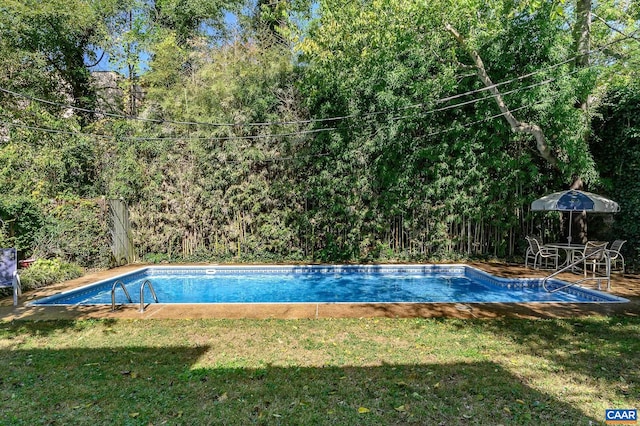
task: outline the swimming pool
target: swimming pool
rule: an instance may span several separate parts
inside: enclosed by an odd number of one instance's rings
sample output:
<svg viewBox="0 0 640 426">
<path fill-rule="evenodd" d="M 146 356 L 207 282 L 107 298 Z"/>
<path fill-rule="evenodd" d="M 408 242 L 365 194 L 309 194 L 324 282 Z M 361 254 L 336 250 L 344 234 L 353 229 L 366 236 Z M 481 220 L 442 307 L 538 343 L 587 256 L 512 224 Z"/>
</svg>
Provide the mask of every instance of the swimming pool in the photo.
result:
<svg viewBox="0 0 640 426">
<path fill-rule="evenodd" d="M 152 266 L 31 302 L 30 305 L 45 306 L 106 305 L 112 302 L 112 289 L 116 304 L 140 303 L 140 288 L 147 279 L 153 286 L 145 285 L 144 301 L 152 302 L 149 286 L 154 290 L 160 304 L 209 304 L 330 303 L 528 303 L 535 302 L 620 303 L 629 301 L 607 293 L 576 286 L 551 293 L 543 289 L 539 278 L 508 279 L 494 276 L 468 265 L 361 265 L 243 266 L 212 265 L 203 267 L 185 266 Z M 546 284 L 551 289 L 567 285 L 564 281 L 552 280 Z M 126 287 L 132 300 L 128 300 L 121 286 Z M 115 281 L 121 281 L 121 285 L 114 286 Z"/>
</svg>

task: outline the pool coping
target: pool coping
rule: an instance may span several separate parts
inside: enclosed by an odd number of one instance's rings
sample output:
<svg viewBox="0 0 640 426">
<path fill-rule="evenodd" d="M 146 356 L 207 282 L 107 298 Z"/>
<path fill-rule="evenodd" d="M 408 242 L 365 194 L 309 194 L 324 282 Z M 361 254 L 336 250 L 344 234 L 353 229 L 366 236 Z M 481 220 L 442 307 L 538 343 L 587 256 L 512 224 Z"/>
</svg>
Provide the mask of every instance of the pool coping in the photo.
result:
<svg viewBox="0 0 640 426">
<path fill-rule="evenodd" d="M 77 288 L 105 279 L 150 266 L 158 266 L 147 264 L 134 264 L 103 271 L 90 272 L 80 278 L 27 292 L 20 298 L 18 306 L 13 307 L 11 297 L 0 298 L 0 321 L 25 320 L 98 319 L 240 319 L 276 319 L 351 318 L 374 317 L 399 318 L 440 318 L 444 317 L 493 319 L 498 318 L 565 318 L 606 315 L 640 316 L 640 275 L 630 274 L 623 276 L 612 274 L 612 294 L 629 299 L 628 303 L 469 303 L 461 304 L 449 303 L 364 305 L 360 304 L 294 305 L 267 304 L 197 305 L 149 305 L 144 314 L 138 313 L 138 307 L 125 306 L 112 313 L 110 307 L 96 306 L 81 307 L 27 306 L 30 301 L 65 290 Z M 464 263 L 501 278 L 517 277 L 522 278 L 543 278 L 549 272 L 527 269 L 520 265 L 489 261 Z M 178 264 L 182 266 L 204 266 L 200 264 Z"/>
</svg>

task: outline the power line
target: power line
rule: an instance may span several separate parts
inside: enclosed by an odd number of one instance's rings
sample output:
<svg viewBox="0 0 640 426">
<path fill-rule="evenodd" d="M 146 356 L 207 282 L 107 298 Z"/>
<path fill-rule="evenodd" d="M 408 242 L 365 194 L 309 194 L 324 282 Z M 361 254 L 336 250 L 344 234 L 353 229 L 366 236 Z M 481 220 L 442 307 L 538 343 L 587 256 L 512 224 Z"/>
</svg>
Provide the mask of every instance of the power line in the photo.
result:
<svg viewBox="0 0 640 426">
<path fill-rule="evenodd" d="M 562 78 L 570 76 L 581 72 L 586 69 L 595 67 L 598 65 L 592 64 L 587 66 L 574 69 L 558 77 L 551 78 L 519 88 L 500 93 L 500 96 L 504 96 L 516 93 L 525 90 L 545 85 L 556 81 Z M 465 96 L 469 93 L 477 93 L 493 89 L 505 84 L 511 83 L 531 76 L 539 72 L 537 71 L 513 79 L 480 88 L 463 94 L 455 95 L 436 101 L 438 103 L 451 100 Z M 418 113 L 420 115 L 425 115 L 437 112 L 441 112 L 461 106 L 465 106 L 488 99 L 493 98 L 499 95 L 490 94 L 490 95 L 446 106 Z M 397 120 L 411 117 L 414 115 L 405 115 L 391 118 L 389 120 Z M 565 61 L 560 64 L 555 64 L 558 66 L 569 62 L 577 57 L 577 56 L 569 60 Z"/>
<path fill-rule="evenodd" d="M 295 136 L 318 133 L 335 130 L 337 130 L 336 126 L 335 127 L 322 128 L 296 131 L 296 132 L 272 134 L 237 136 L 180 136 L 158 137 L 140 137 L 130 136 L 120 138 L 125 140 L 140 141 L 165 140 L 206 140 L 217 141 L 236 140 L 240 139 L 245 140 L 249 140 L 271 138 Z"/>
<path fill-rule="evenodd" d="M 331 153 L 324 152 L 316 154 L 306 154 L 283 157 L 275 157 L 259 159 L 227 160 L 217 162 L 224 164 L 237 164 L 246 162 L 261 163 L 273 163 L 277 162 L 299 160 L 307 158 L 319 158 L 332 156 Z M 424 135 L 424 137 L 431 137 L 452 131 L 469 128 L 475 125 L 493 120 L 507 114 L 502 112 L 492 116 L 464 124 L 460 126 L 455 126 L 429 133 Z M 63 131 L 52 129 L 41 128 L 33 126 L 19 125 L 15 123 L 9 123 L 0 120 L 0 124 L 10 126 L 55 133 L 71 135 L 79 135 L 109 138 L 113 136 L 88 134 L 84 133 Z M 515 112 L 538 105 L 543 102 L 539 102 L 527 105 L 516 108 L 510 110 L 510 112 Z M 329 131 L 336 130 L 336 128 L 323 129 Z"/>
<path fill-rule="evenodd" d="M 21 128 L 48 133 L 76 136 L 93 137 L 108 139 L 114 138 L 113 136 L 107 135 L 65 131 L 56 129 L 45 128 L 14 123 L 12 123 L 0 120 L 0 124 L 8 127 Z M 219 161 L 222 163 L 238 164 L 244 161 L 263 162 L 271 162 L 284 161 L 305 158 L 325 157 L 331 155 L 328 153 L 321 153 L 319 154 L 310 154 L 297 156 L 283 157 L 276 157 L 261 159 L 249 160 L 251 159 L 241 160 L 231 160 Z M 220 140 L 235 139 L 238 137 L 218 138 L 207 137 L 201 139 L 212 140 L 210 139 Z M 317 129 L 314 131 L 309 131 L 308 133 L 323 131 L 335 130 L 335 128 L 329 128 L 325 129 Z M 192 139 L 194 138 L 171 138 L 168 140 L 183 140 Z M 155 139 L 151 138 L 139 138 L 146 140 L 162 140 L 162 138 Z M 279 135 L 264 135 L 264 137 L 270 137 L 277 136 Z"/>
<path fill-rule="evenodd" d="M 299 155 L 284 157 L 276 157 L 260 159 L 228 160 L 220 161 L 220 163 L 227 164 L 236 164 L 244 162 L 264 163 L 284 161 L 298 160 L 306 158 L 319 158 L 332 156 L 332 153 L 323 152 L 325 153 Z M 456 130 L 468 128 L 481 123 L 490 121 L 503 116 L 506 114 L 501 112 L 492 116 L 461 125 L 462 126 L 452 127 L 423 135 L 425 137 L 430 137 Z M 541 101 L 533 104 L 526 105 L 510 110 L 510 112 L 514 112 L 529 108 L 542 103 Z"/>
<path fill-rule="evenodd" d="M 460 127 L 463 129 L 469 128 L 475 125 L 501 117 L 508 113 L 502 112 L 489 117 L 472 122 L 466 123 Z M 436 136 L 436 135 L 460 129 L 459 127 L 452 127 L 450 128 L 431 133 L 424 135 L 427 137 Z M 532 107 L 541 103 L 542 102 L 538 102 L 532 104 L 526 105 L 509 110 L 510 113 L 514 112 L 528 108 Z"/>
<path fill-rule="evenodd" d="M 220 141 L 242 139 L 248 140 L 265 138 L 294 136 L 317 133 L 328 131 L 337 130 L 336 126 L 327 128 L 313 129 L 286 133 L 258 135 L 236 136 L 181 136 L 159 137 L 141 137 L 129 136 L 121 137 L 122 140 L 142 141 L 159 140 L 205 140 Z M 79 136 L 107 138 L 113 138 L 113 135 L 100 134 L 80 132 L 75 132 L 14 123 L 4 121 L 0 121 L 0 123 L 10 127 L 21 128 L 55 134 L 61 134 Z M 471 100 L 426 111 L 418 112 L 418 115 L 422 116 L 433 113 L 440 112 L 462 106 L 468 105 L 494 97 L 496 96 L 492 94 L 481 98 L 471 99 Z M 550 83 L 556 79 L 550 79 L 510 91 L 502 93 L 503 97 L 524 90 Z M 417 115 L 415 114 L 396 117 L 392 117 L 388 120 L 397 120 L 414 117 Z"/>
<path fill-rule="evenodd" d="M 22 128 L 50 133 L 78 136 L 93 137 L 97 137 L 107 139 L 113 138 L 113 136 L 107 135 L 65 131 L 61 130 L 31 126 L 22 124 L 12 123 L 0 120 L 0 125 L 18 128 Z M 284 161 L 305 158 L 314 158 L 330 156 L 330 153 L 321 153 L 319 154 L 311 154 L 283 157 L 276 157 L 261 159 L 229 160 L 221 161 L 221 163 L 239 163 L 243 161 L 264 162 L 269 162 Z M 506 113 L 498 113 L 498 114 L 458 126 L 452 127 L 423 135 L 426 137 L 430 137 L 456 130 L 463 129 L 504 116 Z M 516 108 L 510 110 L 510 112 L 514 112 L 535 106 L 541 102 L 526 105 Z M 169 140 L 186 140 L 194 138 L 165 138 Z M 329 128 L 325 129 L 315 129 L 318 130 L 329 131 L 338 130 L 335 128 Z M 154 139 L 140 138 L 146 140 L 163 140 L 162 138 Z M 215 138 L 205 138 L 200 139 L 210 140 Z M 276 135 L 265 135 L 265 137 L 270 136 Z M 235 137 L 229 137 L 232 139 Z"/>
<path fill-rule="evenodd" d="M 323 132 L 337 130 L 336 126 L 327 128 L 313 129 L 286 133 L 275 134 L 237 136 L 176 136 L 154 137 L 144 137 L 128 136 L 120 137 L 121 140 L 142 141 L 159 141 L 182 140 L 208 140 L 213 141 L 240 140 L 250 140 L 268 138 L 296 136 Z M 0 124 L 11 127 L 20 128 L 54 134 L 59 134 L 110 139 L 116 137 L 112 135 L 80 132 L 75 132 L 15 123 L 0 120 Z M 478 98 L 459 103 L 421 112 L 417 112 L 417 115 L 422 116 L 476 103 L 496 96 L 492 94 L 482 98 Z M 531 88 L 548 84 L 556 79 L 550 79 L 521 88 L 502 93 L 505 96 Z M 395 121 L 407 118 L 416 117 L 416 114 L 392 117 L 387 120 L 391 121 Z"/>
<path fill-rule="evenodd" d="M 107 138 L 109 136 L 97 134 L 91 134 L 80 132 L 74 132 L 56 129 L 45 128 L 23 124 L 14 123 L 0 120 L 0 124 L 8 127 L 19 128 L 44 132 L 47 133 L 68 135 L 75 136 L 84 136 L 103 137 Z"/>
<path fill-rule="evenodd" d="M 120 137 L 121 140 L 143 141 L 193 140 L 209 140 L 214 141 L 237 140 L 252 140 L 266 138 L 271 138 L 295 136 L 325 132 L 337 130 L 336 126 L 316 129 L 302 130 L 294 132 L 258 135 L 236 136 L 176 136 L 154 137 L 142 137 L 130 136 Z M 404 115 L 388 118 L 387 121 L 395 121 L 444 111 L 472 104 L 492 98 L 498 95 L 491 94 L 481 98 L 477 98 L 466 101 L 408 115 Z M 1 121 L 0 124 L 13 127 L 45 132 L 78 136 L 93 137 L 110 139 L 116 137 L 112 135 L 85 133 L 81 132 L 73 132 Z M 542 71 L 538 71 L 526 74 L 516 78 L 478 89 L 436 100 L 436 103 L 443 103 L 470 94 L 475 94 L 529 77 Z M 580 72 L 586 68 L 595 66 L 590 64 L 589 66 L 575 69 L 558 77 L 548 79 L 501 93 L 500 95 L 505 96 L 552 83 L 560 78 L 569 76 Z M 334 120 L 340 120 L 348 118 L 365 118 L 390 112 L 388 110 L 362 114 L 354 114 L 324 119 L 325 121 Z M 400 108 L 402 110 L 426 106 L 425 104 L 418 104 Z M 315 120 L 306 120 L 298 122 L 289 122 L 289 124 L 310 123 Z M 15 93 L 2 88 L 0 91 Z M 523 108 L 522 107 L 511 110 L 516 111 Z M 189 125 L 198 123 L 185 123 Z M 500 114 L 493 118 L 504 115 Z M 561 64 L 568 62 L 564 60 Z"/>
<path fill-rule="evenodd" d="M 524 90 L 541 86 L 551 83 L 557 80 L 557 78 L 552 78 L 520 88 L 500 93 L 499 95 L 495 94 L 491 94 L 482 98 L 473 99 L 455 104 L 442 107 L 422 112 L 418 112 L 417 115 L 423 116 L 456 108 L 456 107 L 465 106 L 500 96 L 506 96 L 523 91 Z M 399 120 L 416 116 L 414 115 L 405 115 L 390 118 L 389 120 Z M 576 70 L 566 75 L 570 75 L 580 71 Z"/>
<path fill-rule="evenodd" d="M 142 141 L 200 140 L 220 141 L 233 140 L 251 140 L 267 138 L 287 137 L 318 133 L 337 130 L 336 126 L 327 128 L 312 129 L 286 133 L 242 136 L 175 136 L 153 137 L 144 137 L 128 136 L 120 137 L 121 140 Z M 116 137 L 112 135 L 87 133 L 81 132 L 73 132 L 14 123 L 4 121 L 0 121 L 0 124 L 17 128 L 22 128 L 49 133 L 110 139 Z M 462 102 L 412 114 L 387 118 L 388 121 L 394 121 L 441 112 L 463 106 L 469 105 L 489 99 L 498 95 L 490 94 L 481 98 L 477 98 Z M 553 78 L 501 93 L 503 97 L 529 89 L 549 84 L 557 80 L 559 78 Z M 562 76 L 565 77 L 581 71 L 581 69 L 577 69 Z M 479 89 L 473 92 L 479 92 Z"/>
<path fill-rule="evenodd" d="M 160 140 L 203 140 L 220 141 L 242 139 L 256 139 L 295 136 L 322 132 L 336 130 L 335 126 L 329 128 L 311 129 L 288 133 L 258 135 L 236 136 L 184 136 L 162 137 L 137 137 L 129 136 L 121 137 L 122 140 L 147 141 Z M 8 127 L 20 128 L 48 133 L 101 138 L 108 139 L 116 138 L 116 136 L 103 134 L 79 132 L 75 132 L 41 127 L 9 122 L 0 120 L 0 125 L 4 125 Z"/>
<path fill-rule="evenodd" d="M 167 119 L 151 119 L 135 116 L 125 115 L 90 109 L 75 106 L 51 101 L 0 87 L 0 91 L 14 96 L 33 101 L 81 112 L 90 113 L 103 116 L 122 119 L 159 124 L 198 125 L 217 127 L 248 127 L 303 124 L 308 124 L 318 122 L 336 121 L 356 116 L 351 115 L 317 119 L 298 120 L 292 121 L 264 122 L 234 123 L 201 122 L 193 121 L 182 121 Z"/>
<path fill-rule="evenodd" d="M 289 125 L 297 125 L 335 121 L 341 121 L 346 119 L 386 114 L 393 111 L 378 111 L 362 114 L 350 114 L 324 118 L 300 120 L 265 122 L 236 123 L 185 121 L 166 119 L 151 119 L 134 116 L 118 114 L 84 108 L 55 102 L 0 87 L 0 91 L 18 97 L 50 105 L 103 116 L 150 123 L 163 124 L 190 125 L 220 127 L 247 127 Z M 571 62 L 582 55 L 575 55 L 563 61 L 517 77 L 488 86 L 434 100 L 435 104 L 447 102 L 463 97 L 479 93 L 529 78 L 536 75 L 556 68 Z M 625 39 L 618 39 L 588 52 L 590 54 L 601 51 L 614 44 L 620 42 Z M 421 108 L 426 106 L 425 102 L 399 108 L 395 111 Z M 581 69 L 597 66 L 590 65 Z"/>
<path fill-rule="evenodd" d="M 266 122 L 230 123 L 203 122 L 191 121 L 183 121 L 167 119 L 151 119 L 135 116 L 125 115 L 73 106 L 73 105 L 59 103 L 28 95 L 0 87 L 0 92 L 2 92 L 33 101 L 63 108 L 115 118 L 151 123 L 160 124 L 193 125 L 198 125 L 216 127 L 239 127 L 278 126 L 317 123 L 332 121 L 337 121 L 349 118 L 354 118 L 356 114 L 317 119 Z"/>
</svg>

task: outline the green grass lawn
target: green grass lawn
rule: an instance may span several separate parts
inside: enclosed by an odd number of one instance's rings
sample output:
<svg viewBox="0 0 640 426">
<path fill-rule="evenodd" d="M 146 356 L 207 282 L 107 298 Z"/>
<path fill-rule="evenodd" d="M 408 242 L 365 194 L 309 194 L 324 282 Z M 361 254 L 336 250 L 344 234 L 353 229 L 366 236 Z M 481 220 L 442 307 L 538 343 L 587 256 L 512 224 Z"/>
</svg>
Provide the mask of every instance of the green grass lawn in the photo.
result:
<svg viewBox="0 0 640 426">
<path fill-rule="evenodd" d="M 278 425 L 402 425 L 407 424 L 576 425 L 603 424 L 606 408 L 640 408 L 640 318 L 595 318 L 562 320 L 361 319 L 305 320 L 147 320 L 57 321 L 0 323 L 0 425 L 74 424 L 162 425 L 251 424 Z"/>
</svg>

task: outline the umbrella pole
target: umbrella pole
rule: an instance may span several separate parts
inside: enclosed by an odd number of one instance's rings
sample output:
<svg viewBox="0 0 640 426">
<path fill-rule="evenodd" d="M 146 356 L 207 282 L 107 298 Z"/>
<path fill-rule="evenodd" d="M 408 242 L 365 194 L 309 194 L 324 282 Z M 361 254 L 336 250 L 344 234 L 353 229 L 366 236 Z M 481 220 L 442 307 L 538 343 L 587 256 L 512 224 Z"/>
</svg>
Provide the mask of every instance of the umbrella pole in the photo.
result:
<svg viewBox="0 0 640 426">
<path fill-rule="evenodd" d="M 569 228 L 567 240 L 568 238 L 568 244 L 571 245 L 572 237 L 572 215 L 573 211 L 570 211 L 569 225 L 568 230 Z"/>
</svg>

